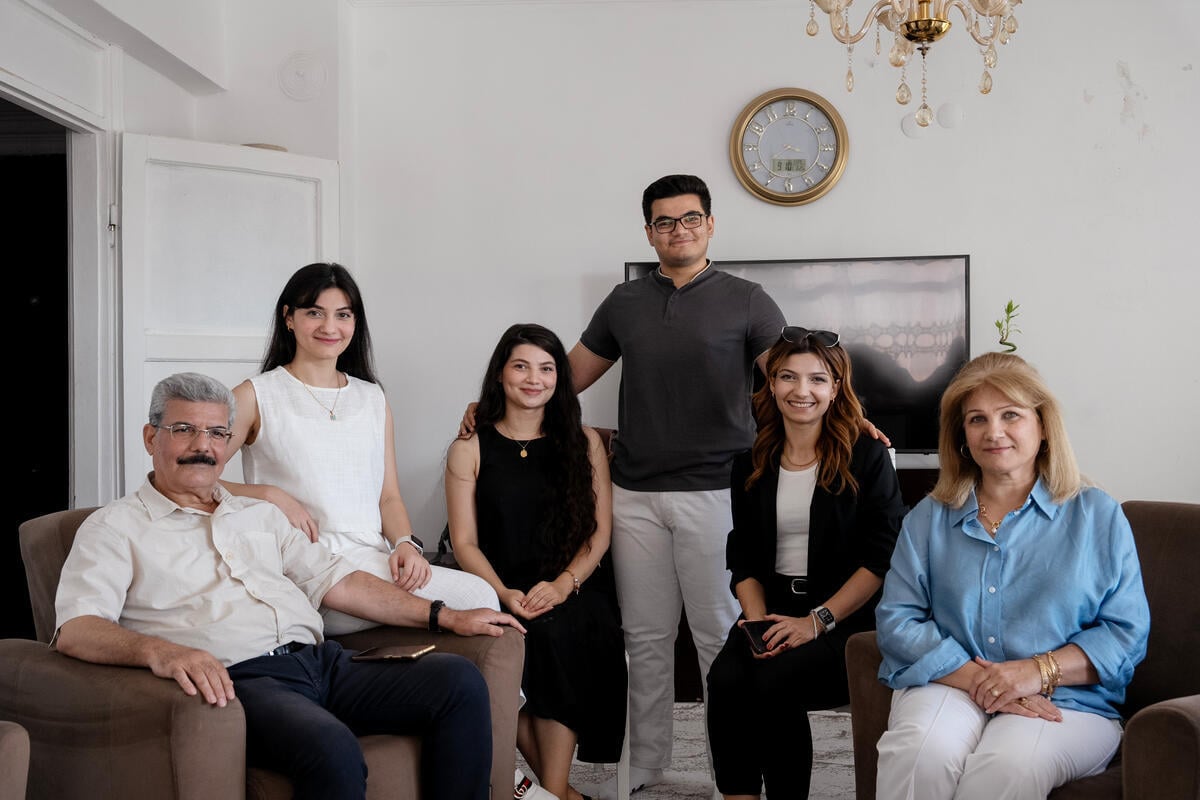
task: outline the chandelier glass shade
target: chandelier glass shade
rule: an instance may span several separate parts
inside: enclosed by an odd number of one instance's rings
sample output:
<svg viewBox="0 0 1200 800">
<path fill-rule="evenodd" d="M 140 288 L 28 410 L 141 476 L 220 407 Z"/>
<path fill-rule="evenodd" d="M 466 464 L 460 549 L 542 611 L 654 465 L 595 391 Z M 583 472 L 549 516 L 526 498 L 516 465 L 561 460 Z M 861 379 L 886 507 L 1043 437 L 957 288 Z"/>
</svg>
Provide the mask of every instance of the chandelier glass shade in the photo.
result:
<svg viewBox="0 0 1200 800">
<path fill-rule="evenodd" d="M 876 54 L 881 54 L 881 32 L 884 28 L 894 36 L 888 59 L 890 64 L 901 70 L 901 79 L 895 95 L 898 104 L 907 105 L 913 96 L 907 81 L 907 67 L 913 53 L 919 51 L 922 59 L 921 104 L 915 115 L 918 125 L 928 127 L 934 116 L 927 102 L 927 80 L 926 57 L 931 46 L 952 29 L 951 14 L 957 11 L 967 32 L 979 47 L 983 65 L 978 91 L 986 95 L 992 90 L 991 71 L 997 64 L 997 44 L 1005 45 L 1018 27 L 1012 8 L 1022 0 L 878 0 L 869 10 L 858 29 L 851 26 L 851 8 L 856 0 L 809 0 L 810 18 L 805 29 L 809 36 L 816 36 L 820 28 L 816 18 L 817 9 L 827 15 L 834 38 L 847 46 L 846 89 L 852 92 L 854 87 L 853 48 L 874 28 Z"/>
</svg>

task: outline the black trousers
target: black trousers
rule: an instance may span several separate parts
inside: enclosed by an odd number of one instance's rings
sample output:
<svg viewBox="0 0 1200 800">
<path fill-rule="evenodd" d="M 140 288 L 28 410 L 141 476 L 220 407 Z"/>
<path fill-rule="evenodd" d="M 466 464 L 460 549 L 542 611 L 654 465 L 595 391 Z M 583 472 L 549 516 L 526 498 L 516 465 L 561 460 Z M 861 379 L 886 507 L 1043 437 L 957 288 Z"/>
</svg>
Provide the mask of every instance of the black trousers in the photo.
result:
<svg viewBox="0 0 1200 800">
<path fill-rule="evenodd" d="M 343 800 L 366 797 L 366 764 L 356 736 L 381 733 L 421 735 L 421 796 L 462 800 L 485 800 L 489 794 L 492 749 L 490 706 L 487 686 L 475 665 L 458 655 L 433 653 L 413 662 L 351 662 L 351 652 L 329 641 L 285 655 L 258 657 L 232 665 L 228 670 L 247 719 L 247 762 L 284 773 L 293 780 L 296 799 Z"/>
<path fill-rule="evenodd" d="M 849 702 L 845 664 L 845 642 L 852 631 L 834 630 L 804 645 L 768 659 L 754 659 L 744 633 L 734 626 L 708 674 L 708 729 L 717 788 L 724 794 L 760 795 L 764 786 L 770 800 L 802 800 L 808 797 L 812 759 L 812 740 L 807 711 L 837 707 Z M 768 587 L 768 610 L 772 613 L 800 617 L 812 610 L 807 596 L 778 591 L 780 583 Z"/>
</svg>

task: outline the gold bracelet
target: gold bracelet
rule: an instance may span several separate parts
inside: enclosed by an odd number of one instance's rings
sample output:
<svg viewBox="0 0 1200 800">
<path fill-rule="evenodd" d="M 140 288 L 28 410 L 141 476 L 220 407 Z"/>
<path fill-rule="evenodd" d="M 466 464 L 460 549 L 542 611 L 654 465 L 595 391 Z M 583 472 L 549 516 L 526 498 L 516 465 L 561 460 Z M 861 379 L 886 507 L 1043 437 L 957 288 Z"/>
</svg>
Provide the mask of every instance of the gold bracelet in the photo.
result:
<svg viewBox="0 0 1200 800">
<path fill-rule="evenodd" d="M 1050 665 L 1051 671 L 1051 680 L 1049 693 L 1047 695 L 1048 698 L 1053 695 L 1055 689 L 1061 684 L 1062 678 L 1062 670 L 1052 650 L 1048 650 L 1045 655 Z"/>
<path fill-rule="evenodd" d="M 1039 670 L 1041 682 L 1041 695 L 1048 696 L 1050 681 L 1050 671 L 1048 665 L 1041 654 L 1033 654 L 1031 657 L 1035 662 Z"/>
<path fill-rule="evenodd" d="M 580 592 L 581 582 L 575 574 L 568 568 L 563 571 L 572 578 L 573 584 L 573 593 L 577 596 Z"/>
</svg>

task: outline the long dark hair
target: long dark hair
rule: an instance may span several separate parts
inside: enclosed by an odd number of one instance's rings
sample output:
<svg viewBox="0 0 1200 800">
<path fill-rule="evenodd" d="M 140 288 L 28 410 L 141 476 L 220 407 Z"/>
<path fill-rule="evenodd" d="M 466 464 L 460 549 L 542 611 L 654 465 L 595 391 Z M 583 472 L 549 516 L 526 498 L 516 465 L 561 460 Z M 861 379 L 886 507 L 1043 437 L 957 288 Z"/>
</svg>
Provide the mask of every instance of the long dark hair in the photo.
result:
<svg viewBox="0 0 1200 800">
<path fill-rule="evenodd" d="M 501 380 L 503 370 L 516 347 L 525 344 L 540 348 L 552 356 L 556 365 L 557 380 L 555 391 L 545 406 L 541 432 L 549 445 L 548 483 L 543 524 L 537 534 L 540 545 L 542 568 L 546 574 L 561 572 L 596 530 L 593 470 L 588 456 L 589 444 L 581 424 L 581 410 L 577 394 L 573 388 L 570 365 L 562 342 L 553 332 L 538 324 L 516 324 L 505 331 L 493 352 L 483 378 L 476 415 L 477 424 L 494 426 L 505 416 L 506 400 Z"/>
<path fill-rule="evenodd" d="M 346 268 L 340 264 L 319 262 L 304 266 L 293 274 L 283 289 L 275 305 L 272 318 L 270 339 L 263 359 L 261 371 L 265 372 L 291 362 L 296 356 L 296 343 L 294 333 L 287 328 L 285 314 L 315 306 L 321 293 L 327 289 L 334 288 L 342 290 L 349 300 L 355 321 L 355 332 L 348 346 L 338 358 L 337 369 L 364 381 L 378 383 L 375 375 L 369 330 L 361 293 L 356 283 Z"/>
<path fill-rule="evenodd" d="M 816 356 L 827 368 L 838 390 L 822 420 L 822 430 L 816 446 L 816 454 L 819 460 L 817 483 L 823 489 L 837 495 L 847 488 L 856 493 L 859 487 L 850 470 L 853 446 L 859 437 L 863 410 L 851 383 L 851 360 L 840 344 L 828 348 L 811 335 L 799 342 L 790 342 L 781 337 L 767 354 L 767 380 L 753 397 L 753 407 L 758 429 L 752 452 L 752 471 L 744 485 L 748 491 L 768 469 L 779 464 L 786 438 L 783 416 L 778 407 L 770 384 L 789 357 L 796 354 L 810 353 Z"/>
</svg>

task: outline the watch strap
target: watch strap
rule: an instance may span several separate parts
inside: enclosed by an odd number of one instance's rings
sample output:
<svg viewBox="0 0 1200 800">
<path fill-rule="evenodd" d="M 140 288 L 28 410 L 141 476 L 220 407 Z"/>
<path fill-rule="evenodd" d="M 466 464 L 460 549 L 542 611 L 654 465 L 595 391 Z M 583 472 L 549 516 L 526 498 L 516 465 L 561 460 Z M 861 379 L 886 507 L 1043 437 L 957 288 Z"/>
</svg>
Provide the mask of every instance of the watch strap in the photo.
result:
<svg viewBox="0 0 1200 800">
<path fill-rule="evenodd" d="M 405 543 L 409 544 L 418 550 L 419 553 L 424 553 L 423 543 L 416 535 L 410 534 L 398 538 L 395 542 L 387 542 L 389 553 L 394 552 L 396 548 Z"/>
<path fill-rule="evenodd" d="M 428 625 L 428 629 L 433 632 L 443 632 L 438 622 L 439 613 L 445 605 L 444 601 L 440 600 L 432 600 L 430 607 Z"/>
</svg>

